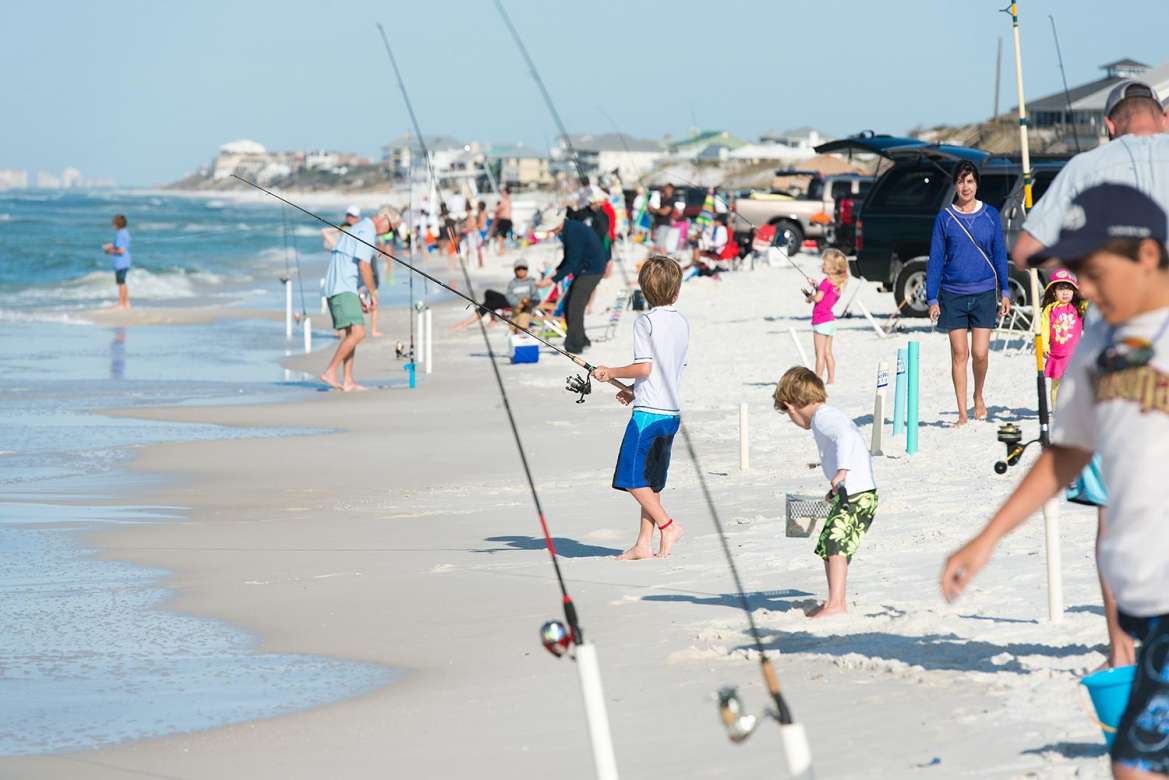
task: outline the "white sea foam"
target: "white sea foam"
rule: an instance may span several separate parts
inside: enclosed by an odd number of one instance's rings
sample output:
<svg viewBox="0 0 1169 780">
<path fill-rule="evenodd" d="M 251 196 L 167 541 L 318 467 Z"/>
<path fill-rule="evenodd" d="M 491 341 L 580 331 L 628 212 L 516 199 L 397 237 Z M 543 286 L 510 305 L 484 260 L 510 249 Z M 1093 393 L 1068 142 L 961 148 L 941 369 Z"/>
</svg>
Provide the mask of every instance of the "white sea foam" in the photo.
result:
<svg viewBox="0 0 1169 780">
<path fill-rule="evenodd" d="M 7 222 L 12 220 L 11 214 L 5 213 L 0 213 L 0 222 Z"/>
<path fill-rule="evenodd" d="M 88 321 L 67 312 L 40 310 L 26 310 L 0 309 L 0 322 L 44 322 L 74 325 L 89 325 Z"/>
<path fill-rule="evenodd" d="M 133 298 L 147 300 L 174 300 L 194 298 L 202 294 L 199 289 L 221 284 L 222 278 L 216 274 L 200 271 L 191 272 L 176 270 L 156 273 L 140 268 L 132 268 L 127 279 Z M 24 290 L 18 295 L 21 301 L 30 303 L 47 302 L 68 303 L 98 300 L 114 300 L 116 296 L 113 274 L 108 271 L 96 271 L 54 287 L 35 287 Z"/>
</svg>

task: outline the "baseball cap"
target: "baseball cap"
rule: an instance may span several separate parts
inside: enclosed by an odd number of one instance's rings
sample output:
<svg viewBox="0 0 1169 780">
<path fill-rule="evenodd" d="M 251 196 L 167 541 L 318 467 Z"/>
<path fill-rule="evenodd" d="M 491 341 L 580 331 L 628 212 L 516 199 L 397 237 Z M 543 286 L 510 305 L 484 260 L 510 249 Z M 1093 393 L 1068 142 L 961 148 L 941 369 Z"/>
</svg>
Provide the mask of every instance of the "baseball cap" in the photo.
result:
<svg viewBox="0 0 1169 780">
<path fill-rule="evenodd" d="M 1068 270 L 1062 268 L 1055 271 L 1050 277 L 1044 289 L 1045 291 L 1057 284 L 1064 283 L 1068 284 L 1077 289 L 1078 289 L 1078 279 L 1075 274 Z"/>
<path fill-rule="evenodd" d="M 1033 255 L 1028 263 L 1035 265 L 1055 257 L 1065 264 L 1077 262 L 1112 240 L 1134 240 L 1152 239 L 1164 244 L 1169 233 L 1169 221 L 1164 210 L 1147 195 L 1129 185 L 1113 184 L 1101 184 L 1085 190 L 1075 197 L 1065 213 L 1061 231 L 1056 243 Z"/>
<path fill-rule="evenodd" d="M 517 270 L 521 268 L 527 269 L 529 267 L 526 259 L 521 257 L 515 260 L 513 264 L 513 269 Z"/>
<path fill-rule="evenodd" d="M 1148 98 L 1161 104 L 1161 100 L 1154 88 L 1145 82 L 1130 79 L 1120 82 L 1111 90 L 1106 99 L 1104 114 L 1108 118 L 1117 106 L 1124 100 L 1131 98 Z"/>
<path fill-rule="evenodd" d="M 359 206 L 355 205 L 350 205 L 346 211 L 346 215 L 358 218 L 361 216 L 361 210 Z"/>
<path fill-rule="evenodd" d="M 562 206 L 548 209 L 542 213 L 537 233 L 538 238 L 542 234 L 547 234 L 558 228 L 564 223 L 566 216 L 566 211 Z"/>
</svg>

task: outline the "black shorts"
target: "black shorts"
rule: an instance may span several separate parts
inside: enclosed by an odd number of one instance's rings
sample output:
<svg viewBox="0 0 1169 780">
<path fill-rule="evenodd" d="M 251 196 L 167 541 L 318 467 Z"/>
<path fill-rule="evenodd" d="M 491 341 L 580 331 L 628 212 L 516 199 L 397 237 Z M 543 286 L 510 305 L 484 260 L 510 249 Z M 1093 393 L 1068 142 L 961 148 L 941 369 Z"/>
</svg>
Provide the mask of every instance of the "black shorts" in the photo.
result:
<svg viewBox="0 0 1169 780">
<path fill-rule="evenodd" d="M 506 238 L 511 236 L 513 228 L 512 220 L 500 218 L 494 224 L 494 235 L 498 237 L 502 237 Z"/>
<path fill-rule="evenodd" d="M 998 294 L 995 289 L 968 295 L 951 293 L 941 289 L 939 296 L 940 315 L 937 325 L 938 330 L 945 332 L 956 330 L 968 330 L 977 328 L 992 329 L 996 326 L 999 302 Z"/>
<path fill-rule="evenodd" d="M 120 286 L 126 283 L 126 278 L 129 268 L 123 269 L 115 269 L 115 274 L 116 284 Z"/>
<path fill-rule="evenodd" d="M 1121 612 L 1119 618 L 1122 628 L 1141 643 L 1137 658 L 1133 685 L 1127 706 L 1120 720 L 1112 747 L 1111 756 L 1114 762 L 1152 773 L 1169 774 L 1169 614 L 1146 618 L 1135 618 Z"/>
<path fill-rule="evenodd" d="M 506 309 L 510 309 L 511 305 L 505 295 L 493 289 L 487 289 L 484 294 L 483 307 L 489 311 L 496 311 Z"/>
</svg>

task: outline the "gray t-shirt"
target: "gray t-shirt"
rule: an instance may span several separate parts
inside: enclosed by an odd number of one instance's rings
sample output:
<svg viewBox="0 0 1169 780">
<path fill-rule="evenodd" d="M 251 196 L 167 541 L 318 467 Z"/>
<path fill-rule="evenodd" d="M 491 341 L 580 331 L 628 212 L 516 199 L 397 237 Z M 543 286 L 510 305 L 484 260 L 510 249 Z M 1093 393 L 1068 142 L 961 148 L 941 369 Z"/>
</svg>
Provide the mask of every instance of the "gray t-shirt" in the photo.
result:
<svg viewBox="0 0 1169 780">
<path fill-rule="evenodd" d="M 1086 330 L 1061 382 L 1052 443 L 1098 453 L 1109 498 L 1106 526 L 1099 545 L 1098 566 L 1122 611 L 1138 618 L 1169 614 L 1169 521 L 1165 510 L 1169 497 L 1165 466 L 1169 461 L 1169 307 L 1137 315 L 1115 330 L 1101 319 Z M 1155 341 L 1150 364 L 1101 375 L 1094 362 L 1105 347 L 1133 338 Z"/>
<path fill-rule="evenodd" d="M 1072 158 L 1059 173 L 1043 196 L 1028 215 L 1023 228 L 1045 246 L 1053 246 L 1057 241 L 1065 214 L 1072 200 L 1085 189 L 1101 183 L 1125 184 L 1141 190 L 1169 213 L 1169 134 L 1159 134 L 1144 136 L 1126 135 Z"/>
</svg>

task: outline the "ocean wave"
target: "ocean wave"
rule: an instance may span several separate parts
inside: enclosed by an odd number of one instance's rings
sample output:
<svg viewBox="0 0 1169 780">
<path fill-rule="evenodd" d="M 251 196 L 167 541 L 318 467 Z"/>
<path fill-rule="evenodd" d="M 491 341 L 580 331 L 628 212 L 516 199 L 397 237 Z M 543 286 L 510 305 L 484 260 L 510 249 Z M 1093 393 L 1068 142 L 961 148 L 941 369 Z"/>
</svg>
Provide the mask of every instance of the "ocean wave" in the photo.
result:
<svg viewBox="0 0 1169 780">
<path fill-rule="evenodd" d="M 179 269 L 157 273 L 141 268 L 132 268 L 128 274 L 127 281 L 133 299 L 154 300 L 175 300 L 195 298 L 202 294 L 199 288 L 212 287 L 222 283 L 222 276 L 202 271 L 187 271 Z M 94 271 L 54 287 L 37 287 L 25 289 L 19 293 L 19 300 L 32 303 L 43 301 L 70 303 L 111 300 L 116 299 L 116 289 L 112 273 L 108 271 Z"/>
<path fill-rule="evenodd" d="M 67 312 L 43 310 L 17 310 L 0 308 L 0 322 L 44 322 L 75 325 L 88 325 L 88 321 L 77 317 Z"/>
</svg>

